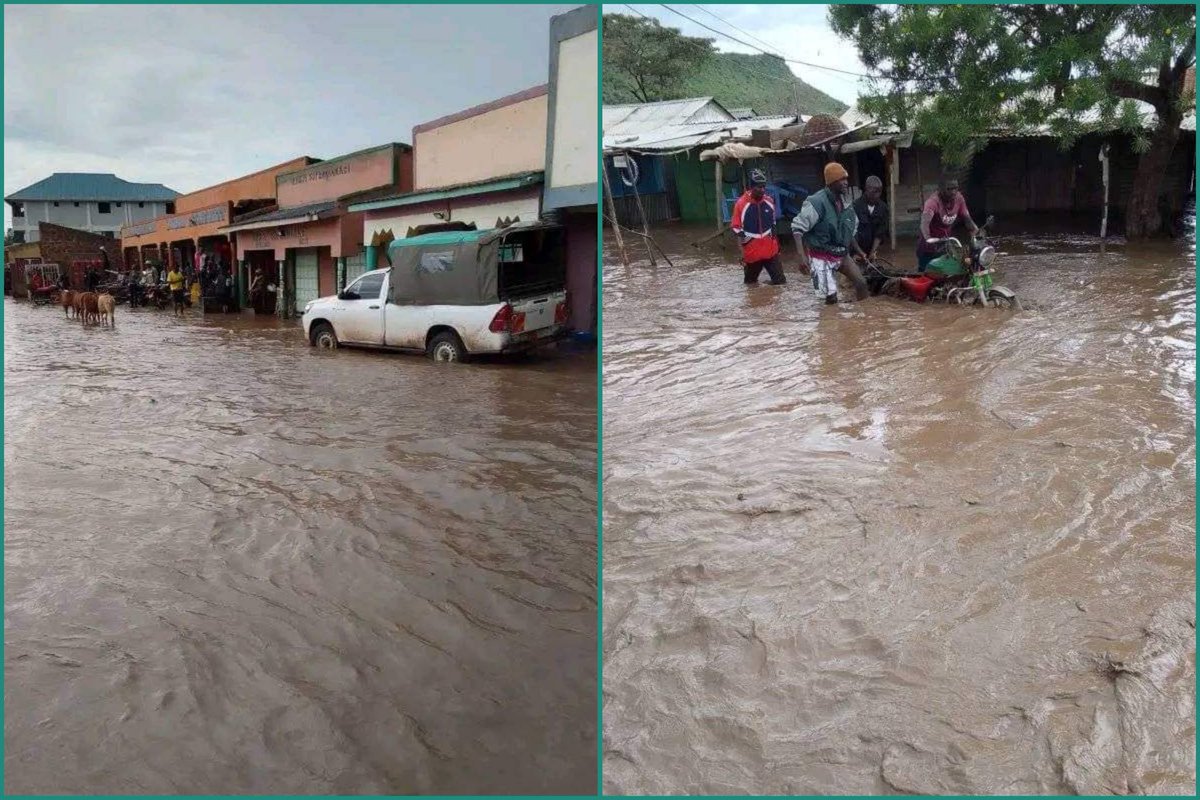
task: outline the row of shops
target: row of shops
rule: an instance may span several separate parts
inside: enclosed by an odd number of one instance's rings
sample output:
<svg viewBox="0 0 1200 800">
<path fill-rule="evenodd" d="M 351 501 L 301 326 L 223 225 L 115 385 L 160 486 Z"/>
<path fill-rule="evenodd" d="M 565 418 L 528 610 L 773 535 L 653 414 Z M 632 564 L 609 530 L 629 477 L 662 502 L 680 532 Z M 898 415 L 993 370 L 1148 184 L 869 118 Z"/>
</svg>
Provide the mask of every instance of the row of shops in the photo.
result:
<svg viewBox="0 0 1200 800">
<path fill-rule="evenodd" d="M 174 213 L 121 229 L 122 258 L 127 269 L 151 266 L 182 269 L 191 281 L 205 275 L 204 284 L 233 287 L 234 303 L 223 297 L 220 306 L 290 317 L 301 313 L 307 301 L 337 293 L 362 272 L 379 267 L 388 242 L 436 224 L 467 223 L 482 229 L 541 218 L 558 218 L 567 228 L 570 325 L 576 331 L 595 332 L 597 311 L 596 42 L 596 9 L 585 6 L 551 20 L 551 82 L 414 127 L 412 144 L 392 142 L 327 160 L 305 156 L 176 198 Z"/>
</svg>

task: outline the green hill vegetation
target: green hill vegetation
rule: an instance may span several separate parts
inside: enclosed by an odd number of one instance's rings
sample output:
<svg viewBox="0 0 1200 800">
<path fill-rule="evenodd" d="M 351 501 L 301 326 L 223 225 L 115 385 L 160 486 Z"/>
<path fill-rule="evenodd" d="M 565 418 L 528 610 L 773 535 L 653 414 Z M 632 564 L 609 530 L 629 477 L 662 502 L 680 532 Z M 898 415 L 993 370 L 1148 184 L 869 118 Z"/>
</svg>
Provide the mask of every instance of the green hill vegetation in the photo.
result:
<svg viewBox="0 0 1200 800">
<path fill-rule="evenodd" d="M 712 96 L 726 108 L 751 107 L 760 115 L 785 114 L 841 114 L 848 106 L 795 77 L 781 57 L 763 54 L 716 53 L 706 59 L 698 70 L 685 77 L 683 97 Z"/>
</svg>

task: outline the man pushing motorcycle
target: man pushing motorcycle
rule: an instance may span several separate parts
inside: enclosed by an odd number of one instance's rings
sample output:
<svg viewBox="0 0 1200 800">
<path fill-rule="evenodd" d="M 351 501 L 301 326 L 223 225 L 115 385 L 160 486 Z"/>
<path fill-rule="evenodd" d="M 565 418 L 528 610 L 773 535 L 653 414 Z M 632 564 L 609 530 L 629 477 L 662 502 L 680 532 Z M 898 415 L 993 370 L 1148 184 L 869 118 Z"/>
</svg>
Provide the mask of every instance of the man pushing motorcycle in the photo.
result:
<svg viewBox="0 0 1200 800">
<path fill-rule="evenodd" d="M 943 253 L 940 241 L 952 235 L 953 228 L 960 220 L 965 223 L 972 237 L 978 232 L 978 227 L 973 220 L 961 193 L 957 179 L 948 175 L 941 178 L 938 191 L 929 197 L 923 205 L 920 226 L 921 235 L 916 250 L 919 271 L 924 272 L 929 263 Z"/>
<path fill-rule="evenodd" d="M 838 294 L 835 272 L 840 272 L 853 283 L 857 300 L 861 301 L 869 296 L 868 286 L 858 267 L 849 255 L 849 249 L 856 235 L 858 222 L 857 215 L 849 201 L 849 176 L 844 166 L 832 161 L 823 168 L 826 188 L 806 198 L 800 213 L 794 218 L 791 226 L 795 239 L 802 273 L 812 275 L 812 282 L 818 298 L 823 298 L 827 304 L 837 304 Z"/>
</svg>

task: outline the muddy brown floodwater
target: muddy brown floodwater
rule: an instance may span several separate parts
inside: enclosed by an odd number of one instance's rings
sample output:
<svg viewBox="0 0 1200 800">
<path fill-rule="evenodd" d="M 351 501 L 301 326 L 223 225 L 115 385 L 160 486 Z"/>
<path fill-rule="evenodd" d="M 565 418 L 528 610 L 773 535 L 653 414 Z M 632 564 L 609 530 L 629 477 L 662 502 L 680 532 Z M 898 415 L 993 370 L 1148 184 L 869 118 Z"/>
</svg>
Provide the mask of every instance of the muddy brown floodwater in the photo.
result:
<svg viewBox="0 0 1200 800">
<path fill-rule="evenodd" d="M 118 309 L 116 332 L 81 328 L 53 310 L 5 300 L 5 788 L 8 793 L 208 793 L 593 792 L 596 779 L 596 361 L 590 354 L 442 368 L 416 356 L 312 351 L 293 325 L 198 316 L 181 323 L 166 313 Z"/>
<path fill-rule="evenodd" d="M 1045 235 L 1001 239 L 1000 277 L 1026 303 L 1024 313 L 918 305 L 888 298 L 824 308 L 798 276 L 789 244 L 787 287 L 742 287 L 740 269 L 714 250 L 689 246 L 710 229 L 667 228 L 657 235 L 676 266 L 620 265 L 611 240 L 606 242 L 604 326 L 604 784 L 609 793 L 1195 793 L 1195 244 L 1113 245 L 1101 258 L 1095 238 Z"/>
</svg>

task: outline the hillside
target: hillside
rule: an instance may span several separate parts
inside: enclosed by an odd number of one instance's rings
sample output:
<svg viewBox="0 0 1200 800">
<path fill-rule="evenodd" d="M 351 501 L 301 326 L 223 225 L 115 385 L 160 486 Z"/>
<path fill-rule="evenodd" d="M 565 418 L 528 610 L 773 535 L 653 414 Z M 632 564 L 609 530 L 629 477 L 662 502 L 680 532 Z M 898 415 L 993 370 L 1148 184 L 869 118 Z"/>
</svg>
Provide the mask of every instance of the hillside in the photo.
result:
<svg viewBox="0 0 1200 800">
<path fill-rule="evenodd" d="M 764 54 L 716 53 L 708 59 L 698 71 L 685 79 L 683 97 L 712 96 L 726 108 L 751 107 L 760 115 L 796 113 L 797 94 L 802 114 L 832 113 L 837 115 L 846 110 L 847 105 L 827 95 L 794 76 L 781 58 Z M 792 81 L 797 88 L 793 92 Z"/>
</svg>

